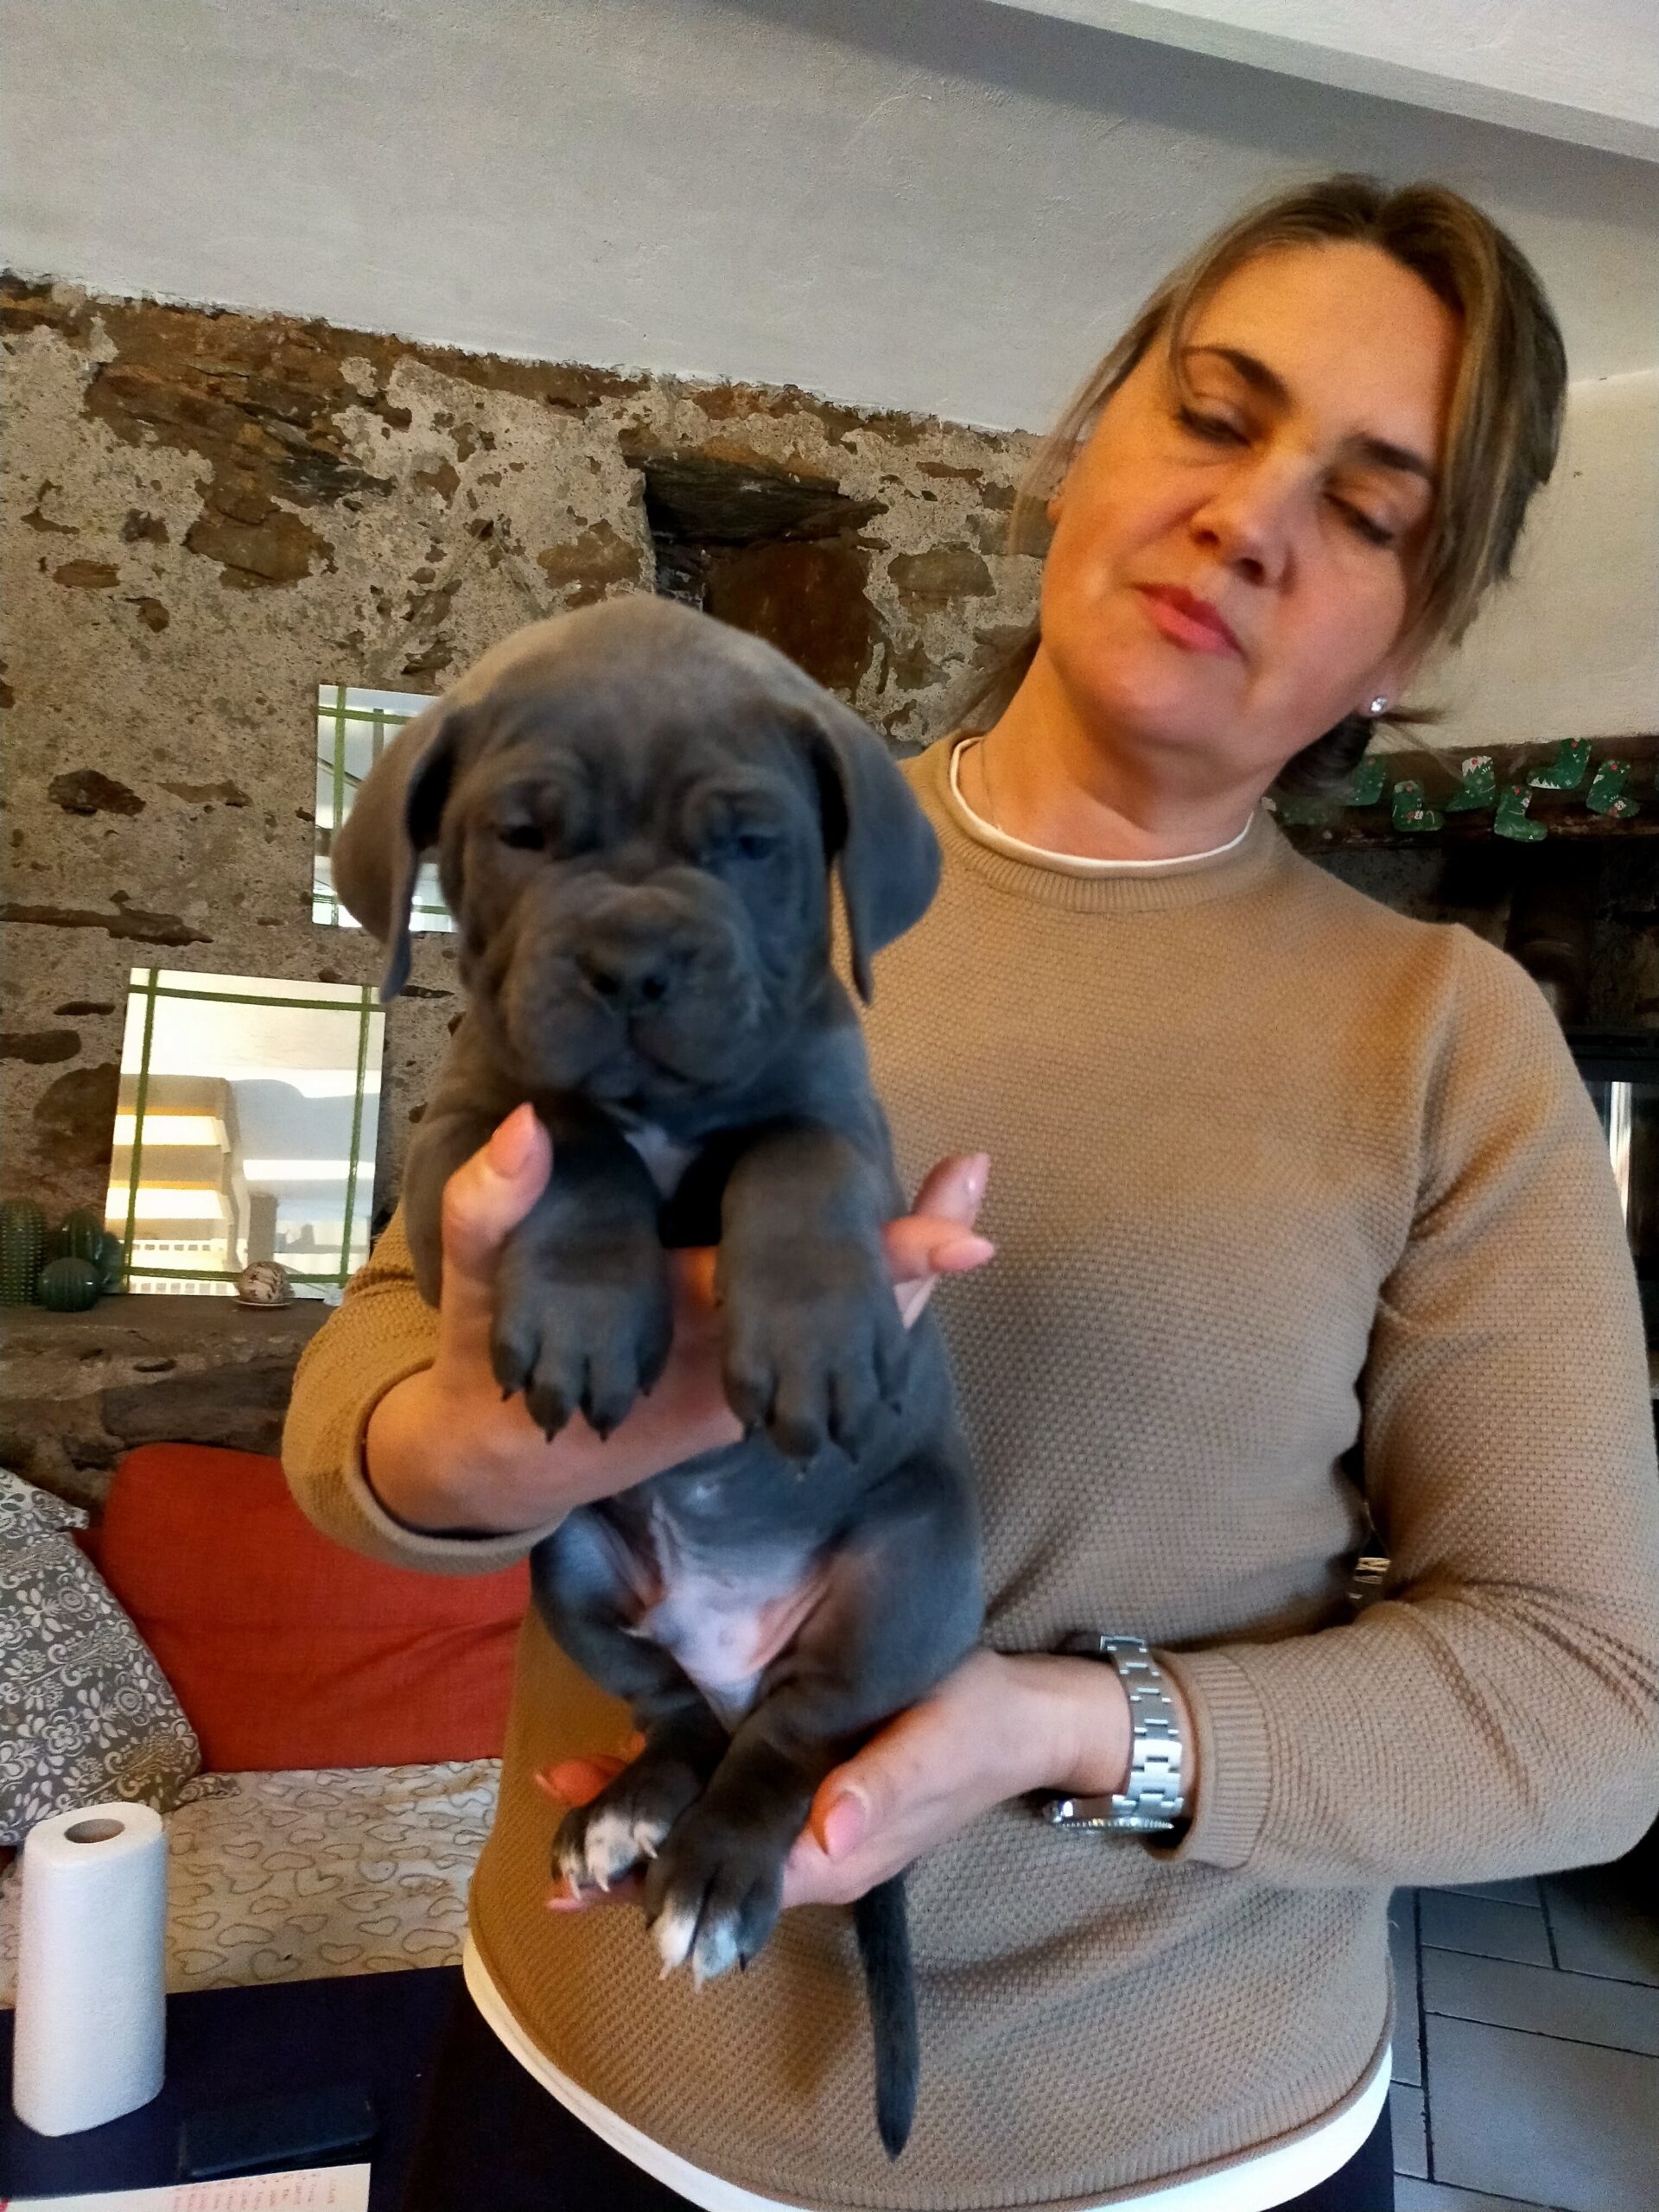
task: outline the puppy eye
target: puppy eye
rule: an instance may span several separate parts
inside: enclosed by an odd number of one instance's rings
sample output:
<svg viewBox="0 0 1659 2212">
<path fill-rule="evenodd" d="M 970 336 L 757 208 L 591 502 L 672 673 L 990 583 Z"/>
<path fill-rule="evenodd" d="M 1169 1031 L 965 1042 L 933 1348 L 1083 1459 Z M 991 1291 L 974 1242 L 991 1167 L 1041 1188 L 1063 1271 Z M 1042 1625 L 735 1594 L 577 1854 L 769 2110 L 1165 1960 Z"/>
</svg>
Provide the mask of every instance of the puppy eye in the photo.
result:
<svg viewBox="0 0 1659 2212">
<path fill-rule="evenodd" d="M 541 827 L 532 823 L 521 823 L 504 826 L 498 832 L 500 842 L 513 849 L 540 851 L 545 849 L 547 841 L 545 833 Z"/>
</svg>

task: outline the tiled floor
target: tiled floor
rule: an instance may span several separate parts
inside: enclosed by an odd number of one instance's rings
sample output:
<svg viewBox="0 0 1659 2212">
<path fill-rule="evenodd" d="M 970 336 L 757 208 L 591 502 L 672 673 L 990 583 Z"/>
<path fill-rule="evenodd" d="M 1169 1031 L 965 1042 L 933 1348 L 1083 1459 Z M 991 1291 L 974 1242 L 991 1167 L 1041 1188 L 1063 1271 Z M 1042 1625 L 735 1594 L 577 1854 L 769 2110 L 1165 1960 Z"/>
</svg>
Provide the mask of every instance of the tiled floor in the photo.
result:
<svg viewBox="0 0 1659 2212">
<path fill-rule="evenodd" d="M 1397 1893 L 1393 1913 L 1398 2011 L 1392 2106 L 1400 2212 L 1659 2212 L 1659 1891 L 1649 1864 L 1645 1872 L 1630 1866 L 1448 1891 Z"/>
</svg>

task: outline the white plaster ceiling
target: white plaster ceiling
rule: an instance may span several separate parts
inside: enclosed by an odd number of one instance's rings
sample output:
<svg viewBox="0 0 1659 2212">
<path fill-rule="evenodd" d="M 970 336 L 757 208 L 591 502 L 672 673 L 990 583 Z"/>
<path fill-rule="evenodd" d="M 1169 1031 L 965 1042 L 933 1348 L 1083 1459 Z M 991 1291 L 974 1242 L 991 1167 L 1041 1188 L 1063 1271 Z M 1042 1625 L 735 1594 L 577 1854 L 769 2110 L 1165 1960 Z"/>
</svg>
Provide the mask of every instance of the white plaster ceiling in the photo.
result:
<svg viewBox="0 0 1659 2212">
<path fill-rule="evenodd" d="M 111 289 L 300 313 L 474 349 L 800 385 L 841 398 L 1002 426 L 1041 424 L 1170 264 L 1249 194 L 1337 166 L 1446 179 L 1490 207 L 1538 263 L 1567 330 L 1575 378 L 1589 380 L 1659 365 L 1659 164 L 1251 67 L 993 0 L 0 0 L 6 54 L 0 253 L 14 267 Z M 1533 0 L 1464 0 L 1491 21 L 1542 20 Z M 1243 0 L 1183 0 L 1186 15 L 1243 13 Z M 1590 22 L 1642 9 L 1653 0 L 1592 0 Z M 1338 18 L 1389 13 L 1344 0 Z M 1272 0 L 1281 22 L 1313 0 Z"/>
<path fill-rule="evenodd" d="M 1659 159 L 1659 22 L 1649 0 L 1001 0 L 1001 3 L 1376 95 L 1651 160 Z"/>
</svg>

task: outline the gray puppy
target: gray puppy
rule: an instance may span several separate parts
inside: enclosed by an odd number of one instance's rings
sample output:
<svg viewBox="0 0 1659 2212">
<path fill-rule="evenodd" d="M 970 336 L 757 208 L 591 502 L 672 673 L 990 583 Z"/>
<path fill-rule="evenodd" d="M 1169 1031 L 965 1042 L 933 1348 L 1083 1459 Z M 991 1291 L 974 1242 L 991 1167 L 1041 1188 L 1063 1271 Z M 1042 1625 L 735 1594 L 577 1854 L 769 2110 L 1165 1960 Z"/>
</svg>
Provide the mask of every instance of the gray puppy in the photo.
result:
<svg viewBox="0 0 1659 2212">
<path fill-rule="evenodd" d="M 570 1516 L 531 1554 L 534 1599 L 557 1643 L 603 1687 L 630 1701 L 645 1745 L 627 1770 L 559 1828 L 555 1864 L 572 1882 L 606 1885 L 643 1866 L 645 1906 L 666 1969 L 690 1961 L 699 1980 L 753 1957 L 778 1918 L 785 1862 L 823 1777 L 883 1720 L 927 1694 L 975 1643 L 982 1616 L 977 1523 L 942 1342 L 930 1315 L 907 1332 L 898 1317 L 880 1233 L 905 1208 L 885 1120 L 871 1090 L 858 1015 L 831 966 L 831 871 L 838 878 L 857 988 L 868 997 L 870 957 L 920 918 L 938 882 L 937 841 L 881 741 L 772 647 L 670 601 L 638 596 L 535 625 L 505 641 L 401 733 L 372 771 L 333 847 L 335 889 L 348 909 L 391 948 L 383 997 L 407 979 L 410 909 L 420 853 L 435 844 L 469 1001 L 409 1154 L 403 1205 L 421 1293 L 438 1301 L 443 1183 L 516 1105 L 531 1099 L 555 1143 L 550 1186 L 503 1251 L 491 1345 L 495 1376 L 551 1437 L 577 1410 L 604 1436 L 659 1376 L 671 1348 L 670 1246 L 716 1245 L 725 1391 L 747 1436 Z M 917 2085 L 917 2027 L 900 1877 L 854 1907 L 874 2027 L 878 2127 L 893 2156 L 907 2139 Z"/>
</svg>

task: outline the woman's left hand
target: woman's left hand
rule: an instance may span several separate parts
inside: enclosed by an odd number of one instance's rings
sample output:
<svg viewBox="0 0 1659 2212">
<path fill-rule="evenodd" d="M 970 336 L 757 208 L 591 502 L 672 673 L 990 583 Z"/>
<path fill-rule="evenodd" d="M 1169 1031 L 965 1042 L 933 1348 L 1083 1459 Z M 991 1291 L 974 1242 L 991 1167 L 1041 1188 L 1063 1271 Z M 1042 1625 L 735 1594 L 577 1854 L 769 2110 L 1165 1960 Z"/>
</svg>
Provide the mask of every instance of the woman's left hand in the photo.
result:
<svg viewBox="0 0 1659 2212">
<path fill-rule="evenodd" d="M 1128 1764 L 1130 1726 L 1127 1701 L 1114 1671 L 1088 1661 L 1033 1656 L 1007 1656 L 981 1649 L 971 1654 L 931 1695 L 885 1726 L 854 1758 L 831 1771 L 816 1794 L 807 1827 L 794 1846 L 785 1869 L 784 1904 L 849 1903 L 950 1837 L 995 1803 L 1036 1789 L 1103 1790 L 1121 1788 Z M 626 1761 L 586 1758 L 563 1761 L 537 1778 L 546 1791 L 567 1804 L 585 1803 Z M 556 1909 L 575 1909 L 596 1900 L 591 1889 L 573 1898 L 557 1886 L 548 1903 Z M 631 1893 L 633 1884 L 610 1891 L 613 1899 Z"/>
</svg>

